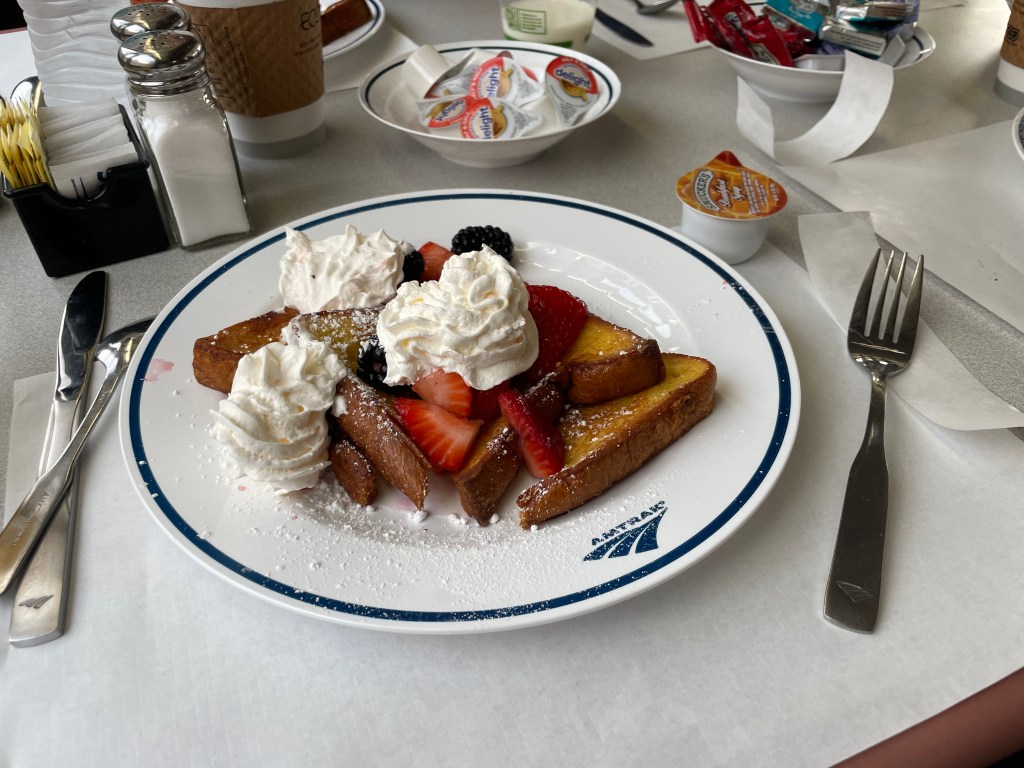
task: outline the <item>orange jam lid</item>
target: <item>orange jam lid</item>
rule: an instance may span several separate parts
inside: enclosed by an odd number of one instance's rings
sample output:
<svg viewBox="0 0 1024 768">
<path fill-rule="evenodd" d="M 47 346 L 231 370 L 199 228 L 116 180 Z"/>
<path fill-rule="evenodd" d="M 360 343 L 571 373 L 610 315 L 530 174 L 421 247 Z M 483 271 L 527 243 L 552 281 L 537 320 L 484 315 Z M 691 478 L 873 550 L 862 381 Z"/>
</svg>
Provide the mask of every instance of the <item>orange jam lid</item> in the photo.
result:
<svg viewBox="0 0 1024 768">
<path fill-rule="evenodd" d="M 690 207 L 707 214 L 729 219 L 750 219 L 770 216 L 781 210 L 787 202 L 787 196 L 784 190 L 777 182 L 766 176 L 743 166 L 732 152 L 724 151 L 704 165 L 679 178 L 676 188 L 678 197 Z"/>
</svg>

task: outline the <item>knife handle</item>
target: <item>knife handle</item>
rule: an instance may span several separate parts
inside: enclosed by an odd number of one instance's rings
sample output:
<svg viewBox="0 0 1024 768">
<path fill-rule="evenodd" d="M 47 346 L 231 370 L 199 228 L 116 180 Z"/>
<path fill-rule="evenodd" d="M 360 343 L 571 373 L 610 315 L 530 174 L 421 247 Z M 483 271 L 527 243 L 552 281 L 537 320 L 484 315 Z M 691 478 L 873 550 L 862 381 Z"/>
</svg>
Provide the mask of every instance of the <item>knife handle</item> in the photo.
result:
<svg viewBox="0 0 1024 768">
<path fill-rule="evenodd" d="M 9 587 L 57 509 L 68 487 L 73 462 L 59 462 L 39 478 L 0 535 L 0 594 L 4 593 Z"/>
<path fill-rule="evenodd" d="M 30 647 L 51 641 L 64 633 L 68 606 L 71 564 L 75 531 L 77 495 L 77 473 L 64 501 L 58 509 L 23 574 L 12 607 L 9 640 L 14 647 Z"/>
<path fill-rule="evenodd" d="M 55 512 L 68 488 L 79 455 L 90 433 L 95 426 L 127 368 L 136 344 L 126 344 L 112 367 L 108 369 L 98 393 L 68 445 L 53 465 L 37 481 L 0 534 L 0 595 L 8 589 Z"/>
</svg>

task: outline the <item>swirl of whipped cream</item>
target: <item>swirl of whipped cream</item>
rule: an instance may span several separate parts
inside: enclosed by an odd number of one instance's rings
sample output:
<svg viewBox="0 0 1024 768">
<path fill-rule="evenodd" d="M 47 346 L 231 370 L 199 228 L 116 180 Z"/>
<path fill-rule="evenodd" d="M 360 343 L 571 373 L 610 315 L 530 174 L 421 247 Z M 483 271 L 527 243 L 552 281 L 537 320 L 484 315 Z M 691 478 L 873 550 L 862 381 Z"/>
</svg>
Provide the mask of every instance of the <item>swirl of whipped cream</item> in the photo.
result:
<svg viewBox="0 0 1024 768">
<path fill-rule="evenodd" d="M 377 322 L 378 337 L 385 351 L 388 373 L 385 381 L 389 384 L 413 383 L 437 369 L 460 374 L 469 386 L 479 390 L 489 389 L 530 367 L 538 355 L 537 328 L 528 310 L 529 294 L 518 272 L 504 259 L 485 245 L 483 250 L 453 256 L 445 263 L 439 281 L 402 283 L 393 300 L 384 307 Z"/>
<path fill-rule="evenodd" d="M 281 258 L 279 288 L 286 306 L 294 307 L 304 314 L 324 310 L 362 308 L 379 306 L 394 297 L 398 285 L 402 279 L 406 245 L 392 239 L 383 230 L 364 236 L 353 226 L 347 225 L 344 235 L 334 235 L 321 240 L 312 240 L 304 233 L 291 229 L 286 230 L 287 253 Z"/>
<path fill-rule="evenodd" d="M 231 392 L 212 414 L 214 423 L 211 433 L 225 448 L 225 470 L 232 479 L 244 476 L 269 483 L 278 494 L 310 487 L 317 483 L 320 472 L 329 463 L 327 452 L 329 437 L 324 411 L 334 403 L 336 385 L 345 374 L 344 367 L 327 344 L 313 341 L 301 346 L 289 346 L 279 342 L 272 343 L 244 357 L 239 361 Z"/>
</svg>

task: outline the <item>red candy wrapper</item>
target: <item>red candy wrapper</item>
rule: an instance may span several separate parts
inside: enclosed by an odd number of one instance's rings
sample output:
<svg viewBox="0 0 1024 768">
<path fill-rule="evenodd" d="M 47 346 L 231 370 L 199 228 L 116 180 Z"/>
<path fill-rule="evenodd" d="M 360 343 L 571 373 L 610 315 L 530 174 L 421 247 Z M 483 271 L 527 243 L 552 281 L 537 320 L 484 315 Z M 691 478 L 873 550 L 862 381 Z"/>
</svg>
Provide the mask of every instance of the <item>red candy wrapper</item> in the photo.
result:
<svg viewBox="0 0 1024 768">
<path fill-rule="evenodd" d="M 706 9 L 710 24 L 718 33 L 724 45 L 716 42 L 716 46 L 748 58 L 754 58 L 753 54 L 747 41 L 740 29 L 742 25 L 742 18 L 749 14 L 752 18 L 757 18 L 748 6 L 740 0 L 714 0 Z"/>
<path fill-rule="evenodd" d="M 782 36 L 767 17 L 762 16 L 744 24 L 742 31 L 745 36 L 754 58 L 760 61 L 789 67 L 793 67 L 793 59 Z"/>
</svg>

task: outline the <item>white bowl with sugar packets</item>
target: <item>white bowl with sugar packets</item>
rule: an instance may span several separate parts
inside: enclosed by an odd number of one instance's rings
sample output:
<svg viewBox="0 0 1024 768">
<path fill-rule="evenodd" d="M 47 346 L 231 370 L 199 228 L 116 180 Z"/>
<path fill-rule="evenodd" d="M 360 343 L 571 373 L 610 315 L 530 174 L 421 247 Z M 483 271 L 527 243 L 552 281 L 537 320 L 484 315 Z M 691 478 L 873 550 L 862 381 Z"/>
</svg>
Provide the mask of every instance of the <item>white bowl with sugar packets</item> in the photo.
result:
<svg viewBox="0 0 1024 768">
<path fill-rule="evenodd" d="M 539 110 L 535 103 L 523 108 L 530 115 L 543 114 L 543 120 L 517 135 L 506 135 L 499 138 L 464 138 L 458 130 L 435 130 L 425 126 L 423 107 L 424 95 L 419 92 L 429 78 L 430 67 L 419 66 L 416 59 L 406 66 L 416 53 L 396 58 L 371 71 L 364 80 L 359 91 L 360 102 L 368 114 L 388 127 L 403 133 L 450 161 L 464 166 L 490 168 L 513 166 L 532 160 L 574 132 L 589 125 L 613 108 L 621 95 L 621 84 L 616 74 L 606 65 L 592 56 L 554 46 L 508 40 L 443 43 L 432 48 L 453 68 L 472 54 L 498 56 L 507 53 L 516 64 L 542 80 L 549 64 L 560 57 L 570 56 L 584 64 L 593 75 L 596 88 L 592 102 L 572 125 L 564 125 L 554 118 L 554 109 L 548 105 Z"/>
</svg>

